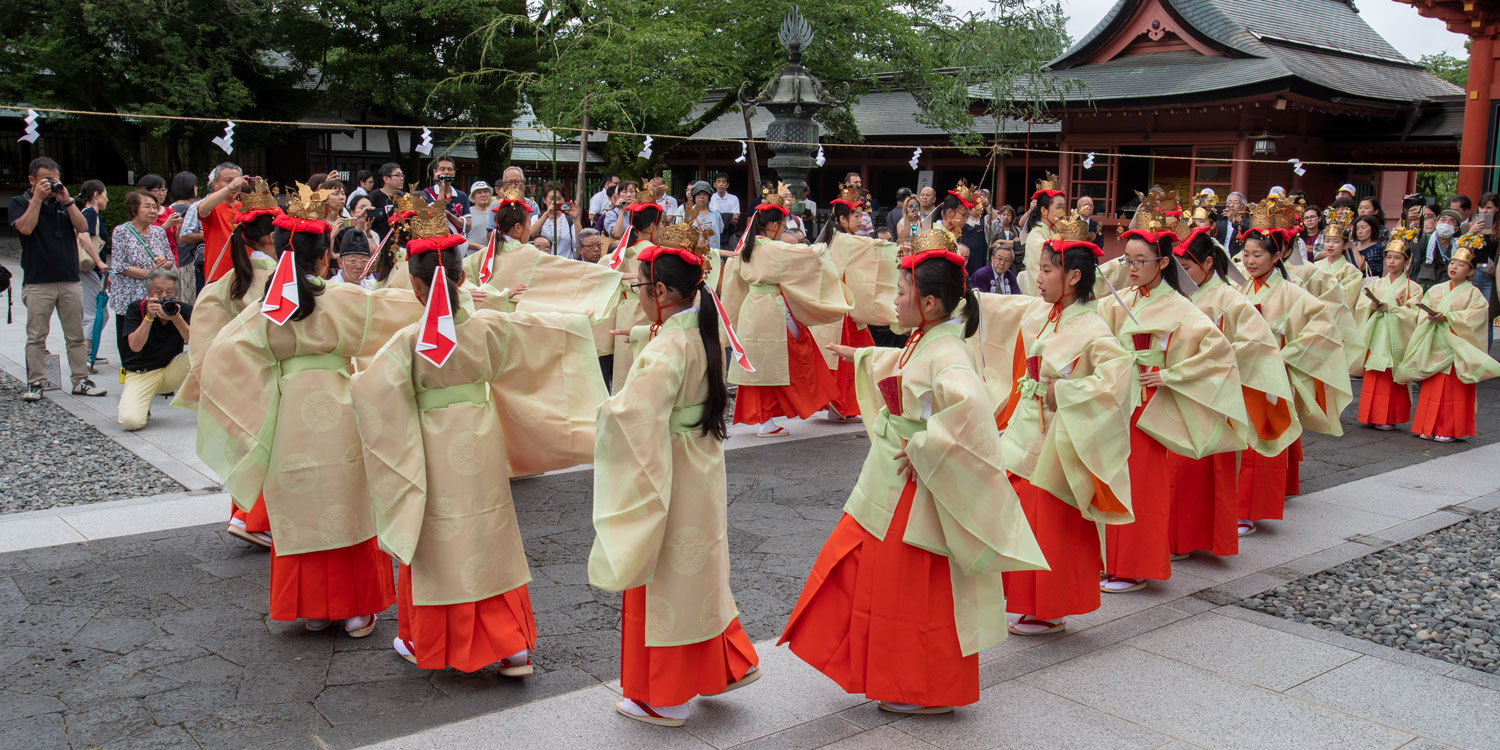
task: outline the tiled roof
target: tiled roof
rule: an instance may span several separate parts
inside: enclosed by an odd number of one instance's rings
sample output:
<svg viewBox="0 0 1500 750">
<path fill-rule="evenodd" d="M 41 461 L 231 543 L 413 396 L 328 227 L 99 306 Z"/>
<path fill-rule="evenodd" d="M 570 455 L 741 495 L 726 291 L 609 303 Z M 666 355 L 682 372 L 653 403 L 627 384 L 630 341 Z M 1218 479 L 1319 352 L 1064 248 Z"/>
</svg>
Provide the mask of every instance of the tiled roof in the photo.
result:
<svg viewBox="0 0 1500 750">
<path fill-rule="evenodd" d="M 919 108 L 913 96 L 905 91 L 868 92 L 851 106 L 851 113 L 861 133 L 865 138 L 907 136 L 943 136 L 943 131 L 918 122 L 916 118 Z M 743 118 L 737 108 L 729 111 L 694 134 L 694 138 L 718 138 L 739 139 L 745 137 Z M 756 138 L 765 138 L 767 126 L 772 122 L 772 114 L 761 106 L 751 119 L 752 131 Z M 976 118 L 975 127 L 979 133 L 995 133 L 995 119 L 987 116 Z M 1005 120 L 1001 131 L 1007 133 L 1025 133 L 1027 128 L 1025 121 Z M 1033 124 L 1032 132 L 1057 132 L 1058 126 L 1054 123 L 1049 125 Z M 706 102 L 697 108 L 688 116 L 695 117 L 710 106 Z"/>
<path fill-rule="evenodd" d="M 1144 0 L 1120 0 L 1091 31 L 1052 64 L 1057 75 L 1076 78 L 1088 85 L 1094 101 L 1152 98 L 1236 88 L 1267 88 L 1276 81 L 1301 81 L 1352 97 L 1404 102 L 1451 95 L 1461 91 L 1407 60 L 1369 26 L 1346 0 L 1160 0 L 1197 35 L 1229 51 L 1225 56 L 1211 57 L 1188 51 L 1131 55 L 1092 65 L 1084 61 L 1129 19 Z"/>
</svg>

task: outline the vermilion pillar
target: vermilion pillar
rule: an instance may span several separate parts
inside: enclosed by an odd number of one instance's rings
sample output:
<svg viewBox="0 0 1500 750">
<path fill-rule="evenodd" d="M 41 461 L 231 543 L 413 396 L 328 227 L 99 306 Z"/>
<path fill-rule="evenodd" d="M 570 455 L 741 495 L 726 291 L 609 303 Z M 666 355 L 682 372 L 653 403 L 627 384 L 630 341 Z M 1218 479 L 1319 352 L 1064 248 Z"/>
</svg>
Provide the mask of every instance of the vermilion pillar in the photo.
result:
<svg viewBox="0 0 1500 750">
<path fill-rule="evenodd" d="M 1490 136 L 1489 119 L 1492 105 L 1496 47 L 1494 37 L 1473 37 L 1470 52 L 1466 102 L 1460 148 L 1460 163 L 1466 165 L 1490 164 L 1489 151 Z M 1484 190 L 1484 170 L 1474 167 L 1459 169 L 1458 178 L 1458 191 L 1475 201 Z"/>
</svg>

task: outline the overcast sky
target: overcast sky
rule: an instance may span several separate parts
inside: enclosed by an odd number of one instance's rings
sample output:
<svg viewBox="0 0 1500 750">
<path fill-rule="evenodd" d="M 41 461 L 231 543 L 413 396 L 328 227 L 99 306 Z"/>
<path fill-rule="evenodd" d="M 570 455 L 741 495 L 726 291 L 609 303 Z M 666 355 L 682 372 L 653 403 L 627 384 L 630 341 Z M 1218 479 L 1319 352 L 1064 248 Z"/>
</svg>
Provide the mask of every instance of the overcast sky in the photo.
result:
<svg viewBox="0 0 1500 750">
<path fill-rule="evenodd" d="M 1465 57 L 1464 45 L 1465 37 L 1449 32 L 1442 22 L 1420 16 L 1412 6 L 1391 0 L 1356 0 L 1355 6 L 1370 25 L 1403 54 L 1414 61 L 1424 54 L 1446 51 L 1456 56 Z M 1081 38 L 1113 7 L 1115 0 L 1061 0 L 1064 10 L 1069 16 L 1068 31 L 1074 40 Z M 946 0 L 950 5 L 961 10 L 981 10 L 990 8 L 988 0 Z M 1239 0 L 1252 3 L 1256 0 Z"/>
</svg>

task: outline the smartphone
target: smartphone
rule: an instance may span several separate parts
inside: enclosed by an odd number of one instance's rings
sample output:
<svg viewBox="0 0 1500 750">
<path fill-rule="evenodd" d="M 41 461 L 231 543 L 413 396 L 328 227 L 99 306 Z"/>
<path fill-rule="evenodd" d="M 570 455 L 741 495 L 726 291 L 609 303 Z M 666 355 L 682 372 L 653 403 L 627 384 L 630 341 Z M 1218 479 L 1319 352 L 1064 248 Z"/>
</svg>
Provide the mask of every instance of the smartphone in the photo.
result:
<svg viewBox="0 0 1500 750">
<path fill-rule="evenodd" d="M 560 211 L 565 213 L 571 211 L 573 207 L 570 202 L 564 202 L 560 204 Z"/>
</svg>

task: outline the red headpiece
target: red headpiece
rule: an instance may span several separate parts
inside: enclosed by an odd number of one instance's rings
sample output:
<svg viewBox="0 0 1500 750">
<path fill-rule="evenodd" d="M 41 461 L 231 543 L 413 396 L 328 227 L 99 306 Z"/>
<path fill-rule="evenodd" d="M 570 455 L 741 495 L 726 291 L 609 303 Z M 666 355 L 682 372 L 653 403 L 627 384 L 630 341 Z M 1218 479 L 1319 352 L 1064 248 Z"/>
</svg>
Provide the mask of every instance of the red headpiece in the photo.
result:
<svg viewBox="0 0 1500 750">
<path fill-rule="evenodd" d="M 299 294 L 297 284 L 294 251 L 288 250 L 280 254 L 276 268 L 261 305 L 261 314 L 278 326 L 282 325 L 294 315 L 300 306 Z"/>
<path fill-rule="evenodd" d="M 318 234 L 326 234 L 329 230 L 329 226 L 324 220 L 299 218 L 291 215 L 278 212 L 277 218 L 273 221 L 273 226 L 289 231 Z"/>
<path fill-rule="evenodd" d="M 1037 181 L 1036 186 L 1036 190 L 1031 197 L 1031 200 L 1038 201 L 1039 205 L 1044 198 L 1049 201 L 1052 197 L 1066 194 L 1061 189 L 1060 178 L 1056 175 L 1048 172 L 1042 180 Z"/>
<path fill-rule="evenodd" d="M 916 253 L 902 258 L 899 265 L 901 269 L 912 270 L 920 263 L 936 259 L 945 260 L 952 263 L 962 269 L 966 269 L 966 262 L 962 256 L 949 250 L 937 249 Z"/>
<path fill-rule="evenodd" d="M 451 234 L 441 237 L 429 237 L 414 238 L 408 241 L 406 247 L 409 255 L 416 255 L 428 252 L 439 251 L 457 246 L 464 243 L 466 239 L 463 235 L 455 234 Z"/>
<path fill-rule="evenodd" d="M 1180 241 L 1174 249 L 1174 254 L 1178 256 L 1183 256 L 1187 255 L 1189 247 L 1196 238 L 1201 235 L 1210 234 L 1213 230 L 1209 227 L 1195 227 L 1187 236 Z"/>
</svg>

